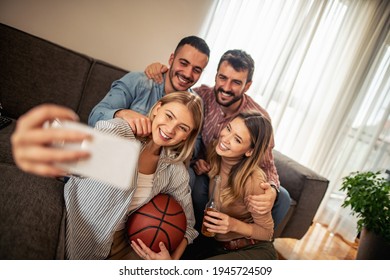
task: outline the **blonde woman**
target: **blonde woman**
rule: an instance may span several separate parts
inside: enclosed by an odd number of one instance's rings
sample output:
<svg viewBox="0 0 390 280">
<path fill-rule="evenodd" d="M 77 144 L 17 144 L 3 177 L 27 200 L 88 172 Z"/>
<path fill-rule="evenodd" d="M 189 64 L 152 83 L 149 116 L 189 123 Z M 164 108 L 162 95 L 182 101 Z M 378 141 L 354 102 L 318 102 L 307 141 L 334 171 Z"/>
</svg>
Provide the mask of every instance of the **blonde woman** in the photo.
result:
<svg viewBox="0 0 390 280">
<path fill-rule="evenodd" d="M 66 209 L 66 259 L 179 259 L 187 244 L 192 242 L 198 234 L 193 227 L 195 223 L 189 186 L 189 175 L 183 162 L 191 153 L 203 120 L 202 102 L 200 98 L 188 92 L 174 92 L 166 95 L 156 103 L 150 111 L 149 117 L 152 132 L 148 137 L 140 139 L 136 138 L 129 124 L 122 119 L 117 118 L 106 121 L 99 121 L 95 128 L 101 131 L 140 141 L 142 146 L 138 161 L 139 165 L 131 185 L 128 190 L 120 190 L 108 184 L 89 178 L 83 178 L 71 176 L 65 186 L 64 193 Z M 124 228 L 128 215 L 152 199 L 157 193 L 167 193 L 173 196 L 182 206 L 187 218 L 187 228 L 184 238 L 176 250 L 171 255 L 161 242 L 160 246 L 161 252 L 154 252 L 141 242 L 129 245 L 126 239 Z M 44 118 L 38 110 L 24 116 L 14 134 L 12 143 L 16 163 L 22 168 L 29 172 L 42 175 L 41 169 L 28 168 L 40 161 L 40 156 L 31 152 L 35 149 L 45 150 L 45 161 L 40 163 L 46 168 L 50 168 L 52 162 L 86 156 L 84 155 L 66 154 L 54 155 L 55 151 L 46 149 L 46 145 L 51 137 L 57 139 L 58 135 L 46 135 L 44 142 L 35 141 L 31 142 L 24 136 L 29 135 L 29 128 L 36 133 L 38 129 L 34 122 L 41 123 Z M 47 175 L 60 174 L 61 170 L 52 170 Z M 49 115 L 53 118 L 53 111 L 62 108 L 52 107 Z M 86 136 L 73 134 L 74 139 L 80 139 Z M 23 151 L 29 151 L 29 157 L 23 157 Z M 69 117 L 69 113 L 61 111 L 64 116 Z M 126 166 L 122 168 L 126 173 Z M 40 109 L 45 112 L 45 107 Z"/>
</svg>

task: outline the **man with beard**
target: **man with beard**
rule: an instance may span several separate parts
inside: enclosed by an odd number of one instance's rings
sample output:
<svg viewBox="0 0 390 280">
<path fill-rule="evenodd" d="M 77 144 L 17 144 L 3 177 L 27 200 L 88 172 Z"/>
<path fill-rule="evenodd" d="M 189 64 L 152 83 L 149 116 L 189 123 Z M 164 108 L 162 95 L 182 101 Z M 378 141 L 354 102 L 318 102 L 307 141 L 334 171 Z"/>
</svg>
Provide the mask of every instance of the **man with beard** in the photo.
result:
<svg viewBox="0 0 390 280">
<path fill-rule="evenodd" d="M 202 97 L 204 104 L 205 116 L 203 128 L 201 134 L 204 147 L 199 149 L 198 157 L 193 164 L 193 169 L 197 175 L 192 192 L 195 210 L 195 214 L 199 216 L 204 207 L 207 202 L 208 188 L 208 179 L 205 175 L 210 169 L 209 163 L 205 160 L 206 156 L 200 151 L 206 151 L 212 142 L 218 137 L 221 130 L 242 111 L 249 110 L 259 111 L 261 114 L 270 119 L 269 115 L 266 110 L 254 101 L 251 97 L 246 94 L 251 85 L 254 71 L 254 62 L 250 55 L 241 50 L 229 50 L 223 54 L 218 64 L 214 87 L 203 85 L 193 90 Z M 288 192 L 284 188 L 280 187 L 279 177 L 274 162 L 272 151 L 274 147 L 274 139 L 272 138 L 265 160 L 260 165 L 263 170 L 267 175 L 269 184 L 274 187 L 277 193 L 277 200 L 273 209 L 273 217 L 275 226 L 281 222 L 287 212 L 290 205 L 290 198 Z M 247 201 L 254 205 L 258 204 L 258 198 L 254 199 L 251 196 Z"/>
<path fill-rule="evenodd" d="M 253 110 L 258 111 L 263 115 L 270 119 L 269 114 L 246 93 L 249 89 L 251 85 L 254 71 L 254 62 L 251 56 L 244 51 L 240 50 L 229 50 L 223 54 L 218 64 L 214 87 L 210 87 L 205 84 L 193 89 L 198 95 L 202 97 L 204 104 L 204 122 L 201 134 L 202 141 L 197 145 L 194 158 L 190 169 L 192 194 L 194 207 L 195 216 L 197 222 L 195 228 L 199 230 L 201 226 L 204 208 L 208 200 L 208 185 L 209 179 L 206 173 L 210 171 L 210 166 L 206 159 L 206 154 L 207 148 L 218 136 L 221 130 L 233 119 L 241 112 L 247 110 Z M 265 160 L 259 164 L 268 177 L 268 185 L 266 182 L 263 187 L 267 190 L 272 185 L 271 191 L 266 191 L 266 194 L 252 197 L 248 197 L 248 203 L 252 206 L 253 210 L 263 214 L 272 208 L 272 214 L 274 221 L 275 227 L 282 221 L 290 206 L 290 196 L 286 189 L 280 186 L 279 177 L 274 162 L 272 151 L 274 147 L 274 139 L 272 138 Z M 147 67 L 145 72 L 151 78 L 157 81 L 162 78 L 158 74 L 167 71 L 166 66 L 156 63 Z M 155 74 L 148 74 L 151 72 Z"/>
<path fill-rule="evenodd" d="M 196 36 L 189 36 L 182 39 L 177 46 L 174 52 L 170 55 L 169 62 L 170 68 L 168 73 L 164 74 L 163 83 L 158 84 L 149 79 L 143 72 L 131 72 L 113 83 L 110 90 L 107 94 L 93 109 L 90 114 L 88 123 L 93 128 L 98 120 L 108 120 L 117 117 L 126 120 L 132 128 L 134 135 L 142 137 L 151 134 L 151 123 L 147 115 L 153 105 L 166 94 L 176 91 L 186 91 L 197 82 L 208 62 L 210 53 L 207 43 L 202 39 Z"/>
</svg>

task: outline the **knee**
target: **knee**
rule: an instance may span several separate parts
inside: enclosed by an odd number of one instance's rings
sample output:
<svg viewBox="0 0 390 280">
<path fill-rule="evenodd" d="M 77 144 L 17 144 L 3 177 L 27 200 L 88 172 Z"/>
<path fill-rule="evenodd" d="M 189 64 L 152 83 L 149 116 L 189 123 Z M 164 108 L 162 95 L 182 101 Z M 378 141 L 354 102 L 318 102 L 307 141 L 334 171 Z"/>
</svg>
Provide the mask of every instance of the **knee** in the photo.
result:
<svg viewBox="0 0 390 280">
<path fill-rule="evenodd" d="M 209 178 L 205 175 L 195 176 L 194 184 L 192 188 L 192 197 L 194 204 L 198 204 L 198 203 L 202 204 L 207 202 L 208 198 Z"/>
<path fill-rule="evenodd" d="M 274 222 L 274 223 L 275 229 L 283 219 L 287 213 L 290 207 L 291 203 L 291 199 L 289 194 L 287 190 L 281 186 L 280 189 L 279 195 L 277 201 L 276 201 L 272 210 L 272 215 Z"/>
<path fill-rule="evenodd" d="M 289 210 L 288 209 L 291 204 L 291 198 L 288 191 L 284 188 L 285 187 L 280 186 L 280 190 L 278 199 L 275 205 L 277 204 L 283 209 Z"/>
</svg>

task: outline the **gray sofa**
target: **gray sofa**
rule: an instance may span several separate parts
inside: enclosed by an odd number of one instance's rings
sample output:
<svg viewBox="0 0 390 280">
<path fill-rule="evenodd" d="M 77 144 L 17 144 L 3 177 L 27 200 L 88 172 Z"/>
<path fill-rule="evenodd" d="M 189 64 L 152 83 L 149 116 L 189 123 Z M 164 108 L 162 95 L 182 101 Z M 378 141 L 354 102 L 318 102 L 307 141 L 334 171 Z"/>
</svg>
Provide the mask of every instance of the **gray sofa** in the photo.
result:
<svg viewBox="0 0 390 280">
<path fill-rule="evenodd" d="M 2 113 L 13 119 L 12 124 L 0 130 L 0 259 L 56 259 L 63 255 L 64 247 L 64 218 L 63 183 L 55 179 L 43 178 L 24 173 L 15 166 L 11 153 L 10 136 L 15 127 L 15 120 L 34 106 L 44 103 L 52 103 L 64 105 L 78 113 L 82 122 L 86 123 L 90 112 L 94 105 L 98 103 L 108 91 L 112 82 L 129 72 L 112 65 L 75 52 L 0 23 L 0 102 L 3 108 Z M 275 232 L 275 237 L 302 238 L 308 229 L 328 186 L 328 180 L 275 150 L 275 160 L 281 183 L 289 192 L 293 200 L 288 215 Z"/>
</svg>

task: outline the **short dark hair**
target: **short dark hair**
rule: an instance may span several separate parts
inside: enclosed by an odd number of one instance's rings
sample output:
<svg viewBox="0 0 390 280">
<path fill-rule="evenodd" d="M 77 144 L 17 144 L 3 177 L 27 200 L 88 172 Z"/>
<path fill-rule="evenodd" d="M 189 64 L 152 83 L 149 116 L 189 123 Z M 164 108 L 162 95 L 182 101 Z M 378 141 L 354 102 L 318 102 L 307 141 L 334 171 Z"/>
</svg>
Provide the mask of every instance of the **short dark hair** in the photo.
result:
<svg viewBox="0 0 390 280">
<path fill-rule="evenodd" d="M 221 58 L 219 62 L 217 70 L 219 70 L 219 68 L 222 63 L 222 62 L 226 61 L 237 71 L 243 71 L 247 70 L 248 71 L 247 82 L 248 82 L 252 81 L 254 70 L 254 61 L 252 57 L 244 51 L 242 50 L 235 49 L 233 50 L 229 50 L 224 53 Z"/>
<path fill-rule="evenodd" d="M 187 36 L 189 37 L 184 37 L 179 43 L 176 48 L 174 53 L 176 56 L 176 54 L 181 48 L 183 46 L 188 44 L 207 56 L 209 59 L 210 54 L 210 50 L 206 42 L 202 38 L 195 36 Z"/>
</svg>

